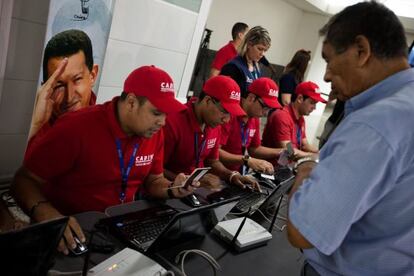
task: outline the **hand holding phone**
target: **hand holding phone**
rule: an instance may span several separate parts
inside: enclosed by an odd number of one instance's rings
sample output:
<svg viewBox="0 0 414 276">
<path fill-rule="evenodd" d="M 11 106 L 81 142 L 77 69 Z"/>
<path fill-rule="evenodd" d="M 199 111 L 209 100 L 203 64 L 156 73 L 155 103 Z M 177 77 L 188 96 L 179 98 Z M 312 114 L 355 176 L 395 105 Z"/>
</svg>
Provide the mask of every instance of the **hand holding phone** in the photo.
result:
<svg viewBox="0 0 414 276">
<path fill-rule="evenodd" d="M 196 168 L 186 180 L 183 186 L 183 188 L 186 188 L 194 182 L 196 182 L 200 180 L 211 168 L 212 167 L 205 167 L 203 168 Z"/>
<path fill-rule="evenodd" d="M 196 168 L 186 180 L 182 185 L 176 186 L 171 186 L 170 189 L 179 188 L 188 188 L 188 186 L 192 185 L 193 182 L 196 182 L 200 180 L 211 168 L 212 167 L 206 167 L 202 168 Z"/>
<path fill-rule="evenodd" d="M 287 142 L 286 148 L 287 149 L 283 150 L 279 157 L 278 162 L 279 165 L 283 166 L 287 166 L 294 157 L 294 152 L 291 141 L 288 144 Z"/>
</svg>

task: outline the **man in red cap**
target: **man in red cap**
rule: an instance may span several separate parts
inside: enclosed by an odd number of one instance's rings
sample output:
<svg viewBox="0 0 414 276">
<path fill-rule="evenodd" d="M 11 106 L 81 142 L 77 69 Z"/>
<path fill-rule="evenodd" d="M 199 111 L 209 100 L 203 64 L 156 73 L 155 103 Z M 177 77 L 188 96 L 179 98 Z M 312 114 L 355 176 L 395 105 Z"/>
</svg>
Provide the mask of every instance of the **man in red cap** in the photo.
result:
<svg viewBox="0 0 414 276">
<path fill-rule="evenodd" d="M 190 174 L 195 168 L 208 166 L 212 167 L 212 174 L 208 174 L 202 178 L 200 182 L 203 187 L 219 188 L 220 180 L 217 176 L 233 184 L 244 187 L 244 184 L 257 184 L 255 181 L 248 177 L 243 176 L 226 168 L 219 160 L 220 125 L 230 122 L 230 116 L 243 116 L 246 114 L 240 106 L 240 88 L 234 80 L 227 76 L 220 75 L 209 79 L 205 84 L 201 93 L 198 98 L 192 98 L 187 104 L 187 109 L 177 113 L 172 114 L 168 117 L 164 128 L 165 138 L 164 173 L 167 178 L 174 179 L 179 172 Z"/>
<path fill-rule="evenodd" d="M 163 177 L 164 136 L 161 128 L 165 125 L 166 113 L 177 112 L 187 108 L 174 98 L 174 87 L 172 79 L 166 72 L 153 66 L 143 66 L 133 71 L 125 80 L 124 89 L 120 97 L 116 97 L 111 101 L 75 112 L 70 112 L 60 118 L 49 132 L 36 145 L 30 155 L 16 174 L 11 189 L 17 201 L 34 221 L 42 221 L 86 211 L 103 211 L 110 206 L 132 201 L 137 190 L 141 185 L 145 185 L 146 190 L 151 196 L 161 198 L 188 196 L 192 192 L 192 188 L 167 189 L 171 186 L 180 186 L 186 177 L 181 173 L 172 182 Z M 66 254 L 68 253 L 67 246 L 75 246 L 72 231 L 82 241 L 86 240 L 75 218 L 71 217 L 64 235 L 66 242 L 61 241 L 58 249 Z"/>
<path fill-rule="evenodd" d="M 232 117 L 229 123 L 222 126 L 220 159 L 225 166 L 231 170 L 237 170 L 244 174 L 249 167 L 256 171 L 272 174 L 274 170 L 273 165 L 264 159 L 270 160 L 278 157 L 283 149 L 272 148 L 261 146 L 259 117 L 267 116 L 270 109 L 275 108 L 281 108 L 278 99 L 278 88 L 274 81 L 265 77 L 254 80 L 241 99 L 241 108 L 245 111 L 246 115 Z"/>
<path fill-rule="evenodd" d="M 295 149 L 295 157 L 302 157 L 319 152 L 317 148 L 309 143 L 306 138 L 305 123 L 304 116 L 308 116 L 315 108 L 318 102 L 326 103 L 326 102 L 317 91 L 319 88 L 317 84 L 309 81 L 300 83 L 295 89 L 296 99 L 290 104 L 279 110 L 272 113 L 268 120 L 263 133 L 263 139 L 262 143 L 264 146 L 271 147 L 286 148 L 286 146 L 290 141 Z"/>
</svg>

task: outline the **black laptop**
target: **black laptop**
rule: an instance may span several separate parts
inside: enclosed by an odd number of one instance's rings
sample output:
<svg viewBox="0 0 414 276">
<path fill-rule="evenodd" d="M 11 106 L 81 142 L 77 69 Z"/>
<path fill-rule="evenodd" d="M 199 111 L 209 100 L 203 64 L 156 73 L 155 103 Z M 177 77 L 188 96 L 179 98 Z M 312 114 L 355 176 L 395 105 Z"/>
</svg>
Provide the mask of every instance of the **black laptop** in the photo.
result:
<svg viewBox="0 0 414 276">
<path fill-rule="evenodd" d="M 0 248 L 2 252 L 0 260 L 1 270 L 1 275 L 28 275 L 32 276 L 47 275 L 48 270 L 52 267 L 57 251 L 57 247 L 67 224 L 68 218 L 64 217 L 57 219 L 43 222 L 31 225 L 21 229 L 7 232 L 0 234 Z"/>
<path fill-rule="evenodd" d="M 111 217 L 102 219 L 99 223 L 108 227 L 114 235 L 120 238 L 134 248 L 144 253 L 154 253 L 166 248 L 198 238 L 202 238 L 211 231 L 218 222 L 222 220 L 225 216 L 235 205 L 238 198 L 236 197 L 230 199 L 180 212 L 173 208 L 167 205 L 161 205 L 142 210 Z"/>
<path fill-rule="evenodd" d="M 246 189 L 243 190 L 233 185 L 229 185 L 220 191 L 213 193 L 211 193 L 205 196 L 208 202 L 217 202 L 237 196 L 241 198 L 240 199 L 231 212 L 238 214 L 247 214 L 248 211 L 250 216 L 259 209 L 264 210 L 275 203 L 279 198 L 289 190 L 292 185 L 294 180 L 294 176 L 290 169 L 283 168 L 276 171 L 273 180 L 266 178 L 260 177 L 260 174 L 255 176 L 261 188 L 262 192 L 246 190 Z"/>
</svg>

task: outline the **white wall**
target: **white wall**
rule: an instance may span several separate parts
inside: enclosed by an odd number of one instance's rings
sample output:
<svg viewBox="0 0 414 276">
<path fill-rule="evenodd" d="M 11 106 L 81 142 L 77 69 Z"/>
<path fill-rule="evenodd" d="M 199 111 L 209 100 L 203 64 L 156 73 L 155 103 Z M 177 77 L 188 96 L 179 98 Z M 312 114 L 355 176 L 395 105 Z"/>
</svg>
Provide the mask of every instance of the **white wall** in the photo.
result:
<svg viewBox="0 0 414 276">
<path fill-rule="evenodd" d="M 301 26 L 301 20 L 304 13 L 299 9 L 280 0 L 263 0 L 259 1 L 241 0 L 229 0 L 223 1 L 215 0 L 211 7 L 206 27 L 213 31 L 210 43 L 210 48 L 216 50 L 231 40 L 231 29 L 234 23 L 239 21 L 244 22 L 251 27 L 260 25 L 268 30 L 272 40 L 272 46 L 266 54 L 266 56 L 272 63 L 285 64 L 290 60 L 292 54 L 296 49 L 296 34 Z M 306 45 L 301 46 L 301 48 L 307 48 L 312 46 L 313 42 L 309 41 Z"/>
<path fill-rule="evenodd" d="M 197 24 L 204 26 L 205 22 L 199 22 L 199 14 L 184 8 L 159 0 L 124 0 L 115 2 L 114 14 L 101 79 L 98 96 L 98 102 L 103 102 L 115 96 L 120 94 L 125 79 L 132 70 L 143 65 L 154 65 L 163 69 L 170 74 L 174 81 L 176 90 L 179 89 L 192 45 L 196 45 L 197 50 L 200 43 L 203 28 L 198 28 L 198 40 L 193 39 Z M 208 9 L 210 5 L 206 6 L 201 6 Z"/>
<path fill-rule="evenodd" d="M 10 178 L 21 164 L 26 143 L 32 111 L 41 62 L 42 51 L 46 27 L 46 23 L 49 4 L 49 0 L 26 1 L 24 0 L 14 0 L 12 19 L 11 23 L 6 66 L 0 108 L 0 180 Z"/>
</svg>

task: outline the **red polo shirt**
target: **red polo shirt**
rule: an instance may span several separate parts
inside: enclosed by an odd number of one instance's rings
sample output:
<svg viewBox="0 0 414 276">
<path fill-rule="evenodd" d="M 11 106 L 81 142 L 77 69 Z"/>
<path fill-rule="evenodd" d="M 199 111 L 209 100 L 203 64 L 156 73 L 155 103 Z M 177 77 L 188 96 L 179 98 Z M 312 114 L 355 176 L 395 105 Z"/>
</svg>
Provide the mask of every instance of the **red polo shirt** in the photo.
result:
<svg viewBox="0 0 414 276">
<path fill-rule="evenodd" d="M 162 131 L 156 133 L 151 138 L 129 137 L 123 132 L 116 118 L 115 109 L 119 97 L 115 97 L 112 101 L 66 114 L 59 119 L 53 127 L 41 139 L 35 146 L 25 161 L 24 166 L 31 172 L 47 181 L 44 191 L 46 196 L 59 211 L 66 215 L 87 211 L 103 211 L 108 207 L 120 203 L 119 194 L 121 190 L 121 171 L 115 139 L 121 140 L 121 148 L 124 159 L 124 167 L 126 167 L 131 156 L 135 143 L 138 143 L 138 148 L 128 179 L 128 185 L 126 191 L 126 201 L 132 201 L 135 193 L 138 188 L 149 174 L 159 174 L 163 173 L 162 165 L 164 140 Z"/>
<path fill-rule="evenodd" d="M 271 115 L 268 119 L 266 126 L 263 133 L 263 138 L 262 145 L 268 147 L 279 147 L 278 144 L 282 141 L 291 141 L 294 148 L 301 148 L 300 144 L 301 144 L 302 139 L 306 138 L 305 125 L 305 121 L 303 117 L 296 118 L 291 104 L 281 109 L 277 110 L 271 114 Z M 298 141 L 297 137 L 300 137 L 300 140 Z"/>
<path fill-rule="evenodd" d="M 40 140 L 41 140 L 40 137 L 44 136 L 52 127 L 57 119 L 59 119 L 60 118 L 56 118 L 53 120 L 51 119 L 41 127 L 37 133 L 28 141 L 28 145 L 27 145 L 25 154 L 24 158 L 26 159 L 27 157 L 30 153 L 35 144 Z M 91 92 L 91 97 L 89 102 L 89 106 L 92 106 L 96 104 L 96 100 L 97 98 L 94 92 L 92 90 Z"/>
<path fill-rule="evenodd" d="M 195 100 L 193 99 L 186 104 L 188 108 L 182 111 L 168 115 L 164 129 L 165 141 L 164 150 L 164 168 L 173 172 L 176 173 L 184 172 L 185 174 L 189 174 L 197 167 L 204 167 L 204 160 L 209 159 L 217 160 L 219 156 L 219 152 L 220 126 L 213 128 L 206 126 L 203 133 L 197 120 L 194 111 L 193 103 Z M 199 155 L 199 162 L 196 164 L 197 155 Z M 196 143 L 198 144 L 196 150 Z"/>
<path fill-rule="evenodd" d="M 242 148 L 242 138 L 245 142 L 246 149 L 252 147 L 256 147 L 260 146 L 260 122 L 258 118 L 249 118 L 246 124 L 243 124 L 242 117 L 232 117 L 229 123 L 222 125 L 221 134 L 220 144 L 222 149 L 230 153 L 235 154 L 243 155 Z M 226 167 L 229 169 L 238 171 L 241 165 L 232 165 Z"/>
<path fill-rule="evenodd" d="M 237 51 L 232 42 L 233 41 L 228 41 L 230 42 L 218 50 L 214 59 L 212 63 L 211 67 L 216 69 L 220 71 L 222 67 L 232 59 L 237 56 Z"/>
</svg>

